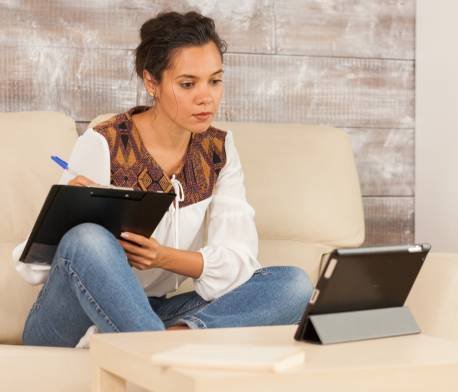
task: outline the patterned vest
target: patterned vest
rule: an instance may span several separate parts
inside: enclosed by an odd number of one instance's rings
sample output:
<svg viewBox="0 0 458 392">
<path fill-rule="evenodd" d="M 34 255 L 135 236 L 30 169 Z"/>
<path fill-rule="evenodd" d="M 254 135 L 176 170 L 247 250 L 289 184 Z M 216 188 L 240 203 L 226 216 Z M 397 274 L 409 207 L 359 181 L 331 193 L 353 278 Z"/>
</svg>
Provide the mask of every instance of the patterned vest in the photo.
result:
<svg viewBox="0 0 458 392">
<path fill-rule="evenodd" d="M 106 121 L 95 126 L 94 131 L 98 132 L 107 140 L 110 152 L 111 168 L 111 184 L 146 191 L 155 191 L 170 192 L 174 190 L 170 179 L 146 149 L 132 120 L 132 115 L 148 110 L 147 106 L 137 106 L 125 113 L 119 114 Z M 183 207 L 196 203 L 210 197 L 219 174 L 226 162 L 225 142 L 226 132 L 210 126 L 205 132 L 191 135 L 191 139 L 184 157 L 184 163 L 181 170 L 176 174 L 176 178 L 182 185 L 184 192 L 185 200 L 179 205 Z"/>
</svg>

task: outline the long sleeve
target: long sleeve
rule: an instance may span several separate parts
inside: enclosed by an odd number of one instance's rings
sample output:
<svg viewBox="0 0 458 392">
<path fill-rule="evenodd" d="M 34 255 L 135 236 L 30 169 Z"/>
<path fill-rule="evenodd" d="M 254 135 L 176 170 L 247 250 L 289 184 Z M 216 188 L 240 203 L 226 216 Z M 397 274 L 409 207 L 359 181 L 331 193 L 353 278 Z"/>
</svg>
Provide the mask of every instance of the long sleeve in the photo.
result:
<svg viewBox="0 0 458 392">
<path fill-rule="evenodd" d="M 203 272 L 199 278 L 194 280 L 194 286 L 197 293 L 203 298 L 208 301 L 215 299 L 246 282 L 253 275 L 254 271 L 261 267 L 257 260 L 258 248 L 258 238 L 254 218 L 254 210 L 246 200 L 242 168 L 231 132 L 228 130 L 225 143 L 226 155 L 226 163 L 219 176 L 213 193 L 213 197 L 208 210 L 208 216 L 207 245 L 200 249 L 204 262 Z"/>
<path fill-rule="evenodd" d="M 91 179 L 97 183 L 107 186 L 110 182 L 110 155 L 108 145 L 105 138 L 90 128 L 81 136 L 77 140 L 70 156 L 69 161 L 69 165 L 74 171 Z M 20 262 L 19 258 L 25 246 L 27 239 L 15 247 L 12 253 L 12 260 L 18 273 L 29 283 L 34 285 L 41 284 L 46 280 L 50 269 L 50 265 L 40 265 Z M 74 177 L 65 171 L 58 182 L 60 184 L 67 184 Z"/>
</svg>

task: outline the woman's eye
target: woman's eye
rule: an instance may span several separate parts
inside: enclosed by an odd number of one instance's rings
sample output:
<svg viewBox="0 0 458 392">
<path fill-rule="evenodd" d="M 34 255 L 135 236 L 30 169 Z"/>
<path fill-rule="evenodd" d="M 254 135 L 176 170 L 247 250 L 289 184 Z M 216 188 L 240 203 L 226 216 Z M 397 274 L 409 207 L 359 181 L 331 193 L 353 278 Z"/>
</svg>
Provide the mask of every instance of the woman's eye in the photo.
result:
<svg viewBox="0 0 458 392">
<path fill-rule="evenodd" d="M 211 84 L 216 85 L 223 82 L 221 79 L 213 79 L 215 80 L 211 80 Z"/>
<path fill-rule="evenodd" d="M 181 85 L 180 86 L 183 88 L 188 89 L 192 87 L 193 85 L 193 83 L 191 82 L 183 82 L 179 84 Z"/>
</svg>

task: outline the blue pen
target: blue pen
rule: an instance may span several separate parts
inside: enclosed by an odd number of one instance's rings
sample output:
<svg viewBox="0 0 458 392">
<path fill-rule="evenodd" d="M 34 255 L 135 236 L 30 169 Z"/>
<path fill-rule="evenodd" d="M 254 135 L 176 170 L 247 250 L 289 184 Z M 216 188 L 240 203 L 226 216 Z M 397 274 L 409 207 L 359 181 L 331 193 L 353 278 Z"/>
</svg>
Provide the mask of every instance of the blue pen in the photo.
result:
<svg viewBox="0 0 458 392">
<path fill-rule="evenodd" d="M 57 156 L 51 156 L 51 159 L 55 162 L 61 167 L 69 173 L 75 176 L 78 176 L 78 174 L 69 167 L 68 163 L 59 157 Z"/>
</svg>

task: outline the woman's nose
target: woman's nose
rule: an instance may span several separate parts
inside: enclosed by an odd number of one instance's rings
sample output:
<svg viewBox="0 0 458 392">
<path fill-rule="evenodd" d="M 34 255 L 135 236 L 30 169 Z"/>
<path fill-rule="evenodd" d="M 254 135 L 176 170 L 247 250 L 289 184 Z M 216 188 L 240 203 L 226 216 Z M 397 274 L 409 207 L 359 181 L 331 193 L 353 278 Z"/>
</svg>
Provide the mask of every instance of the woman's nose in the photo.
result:
<svg viewBox="0 0 458 392">
<path fill-rule="evenodd" d="M 199 90 L 197 96 L 196 94 L 196 98 L 197 104 L 208 104 L 213 102 L 213 97 L 211 93 L 211 90 L 206 86 L 202 86 Z"/>
</svg>

